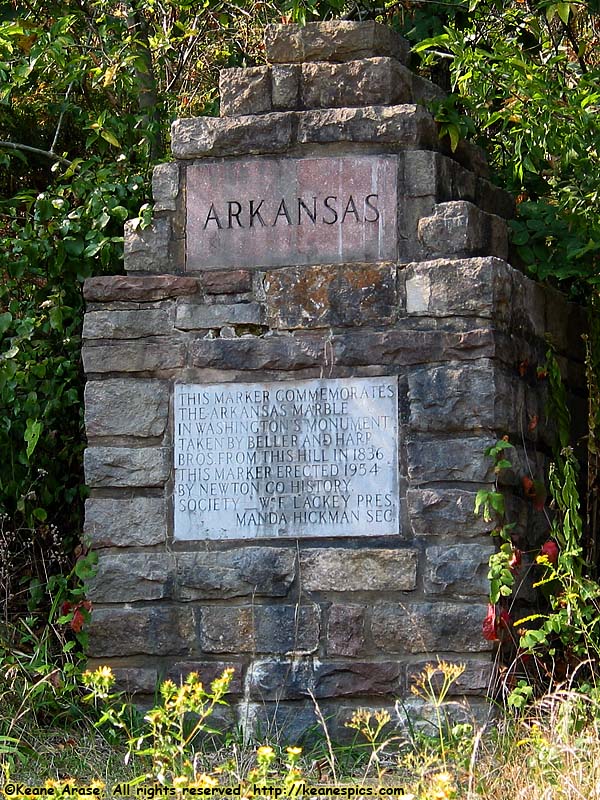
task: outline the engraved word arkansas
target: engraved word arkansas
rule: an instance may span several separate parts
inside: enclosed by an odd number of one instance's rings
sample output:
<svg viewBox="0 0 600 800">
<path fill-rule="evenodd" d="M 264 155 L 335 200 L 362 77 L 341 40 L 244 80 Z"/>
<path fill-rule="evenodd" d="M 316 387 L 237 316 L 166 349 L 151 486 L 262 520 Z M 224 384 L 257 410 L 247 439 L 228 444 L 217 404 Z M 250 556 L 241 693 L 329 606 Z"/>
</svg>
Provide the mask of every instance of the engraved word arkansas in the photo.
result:
<svg viewBox="0 0 600 800">
<path fill-rule="evenodd" d="M 277 200 L 259 199 L 249 199 L 242 202 L 235 200 L 229 200 L 225 203 L 211 202 L 202 228 L 203 232 L 212 226 L 217 229 L 250 228 L 283 225 L 323 224 L 327 225 L 344 224 L 348 222 L 360 223 L 376 223 L 380 218 L 377 194 L 369 194 L 361 200 L 351 196 L 339 198 L 335 195 L 314 196 L 310 199 L 298 197 L 290 201 L 283 198 Z"/>
<path fill-rule="evenodd" d="M 245 384 L 234 386 L 177 386 L 175 408 L 175 538 L 223 538 L 241 536 L 384 534 L 398 532 L 397 459 L 397 389 L 395 379 L 368 379 L 320 380 L 278 384 Z"/>
</svg>

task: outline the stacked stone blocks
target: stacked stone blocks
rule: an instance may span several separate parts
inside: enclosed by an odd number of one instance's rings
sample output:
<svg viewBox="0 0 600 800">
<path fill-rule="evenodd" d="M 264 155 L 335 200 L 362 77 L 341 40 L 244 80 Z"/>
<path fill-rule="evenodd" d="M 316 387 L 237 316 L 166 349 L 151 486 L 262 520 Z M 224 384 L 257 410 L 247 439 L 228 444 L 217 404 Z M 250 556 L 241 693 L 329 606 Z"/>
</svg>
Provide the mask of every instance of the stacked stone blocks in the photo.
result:
<svg viewBox="0 0 600 800">
<path fill-rule="evenodd" d="M 521 536 L 536 526 L 518 487 L 526 458 L 539 470 L 551 443 L 552 426 L 527 427 L 534 414 L 543 419 L 544 387 L 517 365 L 542 363 L 547 334 L 555 343 L 574 392 L 582 386 L 579 309 L 509 266 L 506 221 L 514 210 L 511 199 L 487 180 L 483 156 L 465 143 L 455 154 L 439 139 L 435 122 L 423 104 L 441 92 L 409 71 L 407 44 L 392 32 L 371 22 L 274 27 L 267 33 L 267 67 L 224 71 L 221 78 L 222 117 L 178 120 L 172 129 L 173 162 L 156 167 L 153 180 L 155 217 L 149 229 L 126 226 L 126 275 L 87 280 L 83 359 L 86 375 L 87 484 L 86 532 L 99 554 L 99 572 L 88 588 L 93 604 L 90 663 L 111 663 L 125 686 L 142 695 L 150 695 L 159 676 L 177 677 L 196 669 L 209 681 L 227 666 L 234 666 L 230 716 L 250 727 L 264 720 L 289 725 L 293 736 L 314 723 L 310 691 L 341 730 L 352 706 L 390 706 L 409 691 L 413 676 L 436 655 L 468 665 L 456 692 L 477 698 L 487 695 L 492 677 L 491 645 L 480 636 L 487 600 L 487 560 L 494 547 L 488 533 L 494 525 L 472 515 L 476 490 L 491 485 L 493 472 L 483 450 L 505 434 L 517 445 L 506 489 Z M 181 542 L 173 539 L 173 385 L 382 376 L 397 378 L 400 398 L 399 455 L 401 525 L 395 536 Z M 236 163 L 236 159 L 315 158 L 331 156 L 349 158 L 381 153 L 394 159 L 399 177 L 397 257 L 383 262 L 322 264 L 288 265 L 190 269 L 186 262 L 186 198 L 188 169 L 198 163 Z"/>
</svg>

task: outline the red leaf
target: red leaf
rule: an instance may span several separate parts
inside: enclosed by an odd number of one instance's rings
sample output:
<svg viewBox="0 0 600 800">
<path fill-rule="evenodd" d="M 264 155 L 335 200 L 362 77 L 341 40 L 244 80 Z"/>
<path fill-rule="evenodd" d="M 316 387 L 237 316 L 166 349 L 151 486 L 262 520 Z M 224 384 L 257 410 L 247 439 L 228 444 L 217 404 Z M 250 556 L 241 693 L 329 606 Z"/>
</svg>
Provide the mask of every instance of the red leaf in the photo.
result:
<svg viewBox="0 0 600 800">
<path fill-rule="evenodd" d="M 488 604 L 488 611 L 482 625 L 482 633 L 485 640 L 492 641 L 497 641 L 498 639 L 496 628 L 496 613 L 495 606 L 491 604 Z"/>
<path fill-rule="evenodd" d="M 537 414 L 535 414 L 530 417 L 528 428 L 529 432 L 533 432 L 537 427 L 538 426 L 539 418 Z"/>
<path fill-rule="evenodd" d="M 540 550 L 540 556 L 546 556 L 550 562 L 550 563 L 555 564 L 557 563 L 559 552 L 559 548 L 557 544 L 552 540 L 547 540 L 544 544 Z"/>
<path fill-rule="evenodd" d="M 518 371 L 520 376 L 523 377 L 525 376 L 529 367 L 529 363 L 527 359 L 525 359 L 518 363 Z"/>
</svg>

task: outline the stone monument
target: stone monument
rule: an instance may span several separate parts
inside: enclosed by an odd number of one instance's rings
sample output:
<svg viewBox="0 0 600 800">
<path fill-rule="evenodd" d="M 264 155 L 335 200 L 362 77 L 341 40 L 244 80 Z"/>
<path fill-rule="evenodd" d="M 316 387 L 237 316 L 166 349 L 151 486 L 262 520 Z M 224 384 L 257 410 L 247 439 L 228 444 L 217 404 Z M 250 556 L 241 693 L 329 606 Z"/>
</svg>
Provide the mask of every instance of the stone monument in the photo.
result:
<svg viewBox="0 0 600 800">
<path fill-rule="evenodd" d="M 154 222 L 145 229 L 126 225 L 125 275 L 87 280 L 83 356 L 86 385 L 86 531 L 99 555 L 99 572 L 91 584 L 90 666 L 108 663 L 143 703 L 159 679 L 198 671 L 207 682 L 232 665 L 229 718 L 247 727 L 275 725 L 293 739 L 316 722 L 312 694 L 331 725 L 340 729 L 354 707 L 392 707 L 397 697 L 410 697 L 410 679 L 436 655 L 467 665 L 454 691 L 483 704 L 493 676 L 491 646 L 480 634 L 487 603 L 487 560 L 494 547 L 489 524 L 473 515 L 475 492 L 494 480 L 484 449 L 506 434 L 516 446 L 506 488 L 517 535 L 528 537 L 536 526 L 519 486 L 527 458 L 539 474 L 550 436 L 544 425 L 527 426 L 532 415 L 543 417 L 543 388 L 533 373 L 551 336 L 574 389 L 582 385 L 579 310 L 509 265 L 506 221 L 513 213 L 513 199 L 488 181 L 483 154 L 465 141 L 452 153 L 425 106 L 441 90 L 408 70 L 408 43 L 376 22 L 272 26 L 266 33 L 267 66 L 222 71 L 220 118 L 178 119 L 172 129 L 173 160 L 154 169 Z"/>
</svg>

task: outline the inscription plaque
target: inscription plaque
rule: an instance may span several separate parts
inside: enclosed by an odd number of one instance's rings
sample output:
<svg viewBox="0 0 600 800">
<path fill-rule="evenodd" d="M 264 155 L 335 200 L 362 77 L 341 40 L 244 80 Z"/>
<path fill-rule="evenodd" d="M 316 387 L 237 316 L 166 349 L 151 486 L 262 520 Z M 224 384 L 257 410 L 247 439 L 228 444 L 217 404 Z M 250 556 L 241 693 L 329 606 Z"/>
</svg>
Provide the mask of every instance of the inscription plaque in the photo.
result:
<svg viewBox="0 0 600 800">
<path fill-rule="evenodd" d="M 175 386 L 174 413 L 174 538 L 182 540 L 295 536 L 387 535 L 399 533 L 397 425 L 398 421 L 397 377 L 323 379 L 289 382 Z"/>
<path fill-rule="evenodd" d="M 186 269 L 191 270 L 224 267 L 260 267 L 397 260 L 397 160 L 392 156 L 362 156 L 295 159 L 242 159 L 192 165 L 187 168 L 187 218 Z"/>
</svg>

